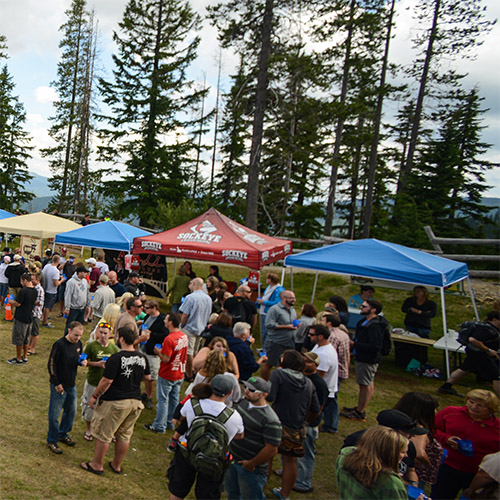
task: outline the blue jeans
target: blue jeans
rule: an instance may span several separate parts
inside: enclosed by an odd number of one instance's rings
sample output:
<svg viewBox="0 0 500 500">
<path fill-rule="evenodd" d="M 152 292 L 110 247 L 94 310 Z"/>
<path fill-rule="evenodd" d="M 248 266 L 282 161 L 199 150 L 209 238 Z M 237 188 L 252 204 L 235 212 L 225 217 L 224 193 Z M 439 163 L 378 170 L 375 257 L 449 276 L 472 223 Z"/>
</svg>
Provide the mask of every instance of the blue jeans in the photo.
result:
<svg viewBox="0 0 500 500">
<path fill-rule="evenodd" d="M 265 325 L 266 317 L 267 319 L 267 314 L 264 315 L 260 314 L 260 321 L 261 337 L 262 347 L 264 347 L 267 336 L 267 329 Z M 265 307 L 262 304 L 261 307 Z"/>
<path fill-rule="evenodd" d="M 76 385 L 70 388 L 64 387 L 64 393 L 60 394 L 55 390 L 55 385 L 50 384 L 50 399 L 48 415 L 48 420 L 49 426 L 47 438 L 48 443 L 56 444 L 58 440 L 67 436 L 72 429 L 77 409 L 77 396 Z M 61 411 L 63 412 L 61 420 L 59 425 L 59 418 Z"/>
<path fill-rule="evenodd" d="M 405 325 L 409 332 L 415 333 L 416 334 L 423 338 L 429 338 L 430 336 L 430 332 L 431 330 L 426 328 L 412 327 L 414 326 Z"/>
<path fill-rule="evenodd" d="M 319 434 L 318 427 L 312 427 L 308 426 L 306 429 L 306 436 L 304 445 L 305 451 L 305 456 L 297 459 L 297 478 L 293 487 L 303 490 L 310 490 L 312 487 L 313 472 L 315 464 L 315 443 Z"/>
<path fill-rule="evenodd" d="M 256 471 L 250 472 L 246 470 L 239 463 L 233 463 L 227 471 L 225 475 L 224 482 L 227 500 L 265 500 L 264 488 L 267 482 L 267 472 L 262 472 Z"/>
<path fill-rule="evenodd" d="M 324 430 L 332 432 L 337 432 L 338 428 L 339 414 L 338 404 L 336 394 L 334 398 L 329 397 L 326 404 L 324 409 L 322 418 L 324 422 L 322 425 L 322 431 Z"/>
<path fill-rule="evenodd" d="M 171 311 L 173 313 L 178 313 L 181 305 L 180 303 L 174 303 L 176 304 L 172 304 Z"/>
<path fill-rule="evenodd" d="M 165 432 L 167 428 L 172 428 L 172 419 L 174 411 L 179 401 L 179 393 L 183 380 L 171 381 L 158 376 L 157 385 L 157 410 L 156 417 L 152 425 L 154 429 L 160 432 Z"/>
<path fill-rule="evenodd" d="M 66 335 L 68 332 L 69 327 L 70 323 L 74 321 L 78 321 L 83 324 L 84 320 L 85 308 L 83 309 L 70 309 L 69 312 L 66 323 L 64 335 Z"/>
</svg>

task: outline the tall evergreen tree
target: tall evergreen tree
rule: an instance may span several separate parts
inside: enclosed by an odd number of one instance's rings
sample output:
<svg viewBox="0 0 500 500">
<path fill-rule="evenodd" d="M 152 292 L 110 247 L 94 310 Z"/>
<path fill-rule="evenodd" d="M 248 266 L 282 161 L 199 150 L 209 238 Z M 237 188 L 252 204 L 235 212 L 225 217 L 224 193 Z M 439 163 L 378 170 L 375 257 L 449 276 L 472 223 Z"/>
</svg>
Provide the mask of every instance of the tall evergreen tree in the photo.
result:
<svg viewBox="0 0 500 500">
<path fill-rule="evenodd" d="M 429 92 L 429 85 L 433 80 L 438 82 L 443 73 L 440 67 L 444 59 L 448 65 L 450 60 L 474 56 L 472 49 L 482 43 L 484 35 L 488 33 L 494 23 L 486 19 L 483 0 L 420 0 L 416 14 L 417 21 L 422 24 L 427 24 L 428 28 L 424 31 L 419 31 L 414 41 L 416 48 L 422 50 L 411 69 L 411 73 L 420 72 L 418 80 L 418 89 L 407 151 L 398 185 L 398 192 L 404 191 L 407 178 L 413 168 L 424 110 L 424 100 Z"/>
<path fill-rule="evenodd" d="M 113 57 L 115 68 L 113 81 L 99 80 L 104 103 L 108 108 L 108 114 L 100 118 L 105 122 L 100 132 L 104 145 L 100 150 L 102 160 L 125 164 L 126 170 L 121 179 L 105 182 L 105 191 L 112 198 L 116 208 L 121 215 L 138 214 L 142 225 L 153 224 L 158 205 L 161 200 L 177 204 L 188 195 L 190 186 L 187 180 L 191 176 L 197 141 L 188 133 L 192 129 L 198 130 L 196 119 L 190 118 L 190 114 L 198 110 L 200 101 L 206 90 L 193 90 L 193 83 L 186 77 L 186 70 L 195 58 L 200 39 L 192 34 L 201 19 L 193 11 L 186 0 L 129 0 L 120 23 L 120 32 L 115 32 L 114 39 L 119 51 Z"/>
<path fill-rule="evenodd" d="M 56 145 L 41 150 L 42 155 L 49 158 L 49 165 L 53 173 L 49 182 L 52 188 L 58 193 L 52 205 L 62 211 L 80 209 L 80 193 L 88 163 L 91 127 L 91 116 L 90 109 L 92 98 L 94 73 L 93 68 L 96 51 L 96 39 L 97 35 L 93 20 L 86 8 L 86 0 L 72 0 L 71 6 L 66 12 L 67 20 L 59 29 L 64 34 L 58 46 L 63 50 L 57 69 L 57 79 L 50 84 L 57 91 L 58 99 L 53 103 L 55 114 L 49 118 L 52 124 L 48 132 Z"/>
<path fill-rule="evenodd" d="M 14 93 L 15 85 L 6 64 L 0 70 L 0 208 L 12 211 L 19 208 L 21 204 L 34 198 L 33 194 L 26 190 L 26 184 L 32 177 L 29 173 L 27 162 L 31 156 L 29 152 L 32 148 L 29 144 L 31 139 L 23 127 L 26 120 L 26 113 L 22 104 Z M 6 41 L 5 37 L 0 36 L 0 58 L 6 58 Z"/>
<path fill-rule="evenodd" d="M 454 236 L 462 235 L 465 229 L 472 231 L 468 223 L 472 220 L 483 222 L 488 209 L 481 202 L 483 193 L 489 188 L 485 180 L 485 171 L 499 165 L 485 160 L 481 156 L 492 146 L 481 140 L 481 132 L 485 127 L 481 125 L 481 116 L 486 110 L 481 108 L 482 99 L 479 95 L 478 89 L 474 87 L 471 91 L 452 96 L 451 103 L 442 104 L 438 114 L 443 120 L 438 137 L 428 143 L 424 148 L 418 163 L 408 181 L 408 194 L 416 200 L 427 204 L 433 220 L 432 225 L 439 234 Z"/>
</svg>

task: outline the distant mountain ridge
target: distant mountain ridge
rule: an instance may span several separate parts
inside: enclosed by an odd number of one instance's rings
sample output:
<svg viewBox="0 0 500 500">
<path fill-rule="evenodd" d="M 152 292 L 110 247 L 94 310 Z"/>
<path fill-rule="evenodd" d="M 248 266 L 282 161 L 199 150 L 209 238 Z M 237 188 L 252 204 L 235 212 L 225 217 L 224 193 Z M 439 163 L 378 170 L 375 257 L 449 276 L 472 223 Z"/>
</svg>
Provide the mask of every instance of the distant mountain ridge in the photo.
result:
<svg viewBox="0 0 500 500">
<path fill-rule="evenodd" d="M 27 186 L 28 190 L 34 194 L 35 198 L 48 197 L 52 196 L 56 194 L 49 186 L 48 182 L 48 178 L 38 174 L 34 172 L 29 173 L 34 177 Z"/>
</svg>

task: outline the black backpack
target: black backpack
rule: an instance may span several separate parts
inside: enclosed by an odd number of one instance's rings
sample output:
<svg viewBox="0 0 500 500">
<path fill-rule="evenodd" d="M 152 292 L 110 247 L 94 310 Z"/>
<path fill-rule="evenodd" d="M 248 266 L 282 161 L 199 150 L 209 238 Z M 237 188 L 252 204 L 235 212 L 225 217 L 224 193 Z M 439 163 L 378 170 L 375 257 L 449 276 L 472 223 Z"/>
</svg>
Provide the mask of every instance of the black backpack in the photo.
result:
<svg viewBox="0 0 500 500">
<path fill-rule="evenodd" d="M 464 346 L 473 351 L 479 352 L 482 350 L 474 346 L 469 343 L 469 338 L 475 334 L 479 329 L 484 329 L 488 330 L 491 334 L 491 339 L 496 339 L 499 335 L 498 331 L 488 321 L 480 322 L 469 321 L 462 324 L 457 337 L 457 342 Z M 484 341 L 488 343 L 488 340 Z"/>
<path fill-rule="evenodd" d="M 199 472 L 208 477 L 220 478 L 231 463 L 227 456 L 229 448 L 229 440 L 227 430 L 225 424 L 235 411 L 227 406 L 219 415 L 215 416 L 203 413 L 199 400 L 195 398 L 191 398 L 191 402 L 195 417 L 192 422 L 186 435 L 188 460 L 191 465 Z"/>
</svg>

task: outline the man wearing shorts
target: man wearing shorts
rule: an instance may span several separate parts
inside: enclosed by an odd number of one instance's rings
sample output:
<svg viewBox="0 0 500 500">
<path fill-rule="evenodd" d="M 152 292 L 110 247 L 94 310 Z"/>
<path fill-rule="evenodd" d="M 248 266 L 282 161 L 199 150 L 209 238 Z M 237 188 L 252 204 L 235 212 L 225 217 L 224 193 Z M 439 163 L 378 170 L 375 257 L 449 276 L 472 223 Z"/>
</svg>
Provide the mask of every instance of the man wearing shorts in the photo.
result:
<svg viewBox="0 0 500 500">
<path fill-rule="evenodd" d="M 165 433 L 166 429 L 175 429 L 172 420 L 174 411 L 179 401 L 179 393 L 184 377 L 187 355 L 189 341 L 187 335 L 179 329 L 180 317 L 179 313 L 169 313 L 165 320 L 165 325 L 171 333 L 163 340 L 161 350 L 154 346 L 155 357 L 161 361 L 158 374 L 157 391 L 157 411 L 155 421 L 151 424 L 145 424 L 144 427 L 148 430 L 159 433 Z"/>
<path fill-rule="evenodd" d="M 91 461 L 80 463 L 81 468 L 101 476 L 104 472 L 104 460 L 112 439 L 116 437 L 114 457 L 109 463 L 110 469 L 117 474 L 122 474 L 121 465 L 128 451 L 130 440 L 133 434 L 134 426 L 144 407 L 141 401 L 141 381 L 150 379 L 150 372 L 148 360 L 144 354 L 135 350 L 134 345 L 137 336 L 133 329 L 123 327 L 116 332 L 116 344 L 122 351 L 112 355 L 107 361 L 102 377 L 94 393 L 90 398 L 89 405 L 94 411 L 91 427 L 92 434 L 95 440 L 94 456 Z"/>
<path fill-rule="evenodd" d="M 28 362 L 27 355 L 33 318 L 33 309 L 37 297 L 37 293 L 33 285 L 30 273 L 25 273 L 21 278 L 22 287 L 14 300 L 9 298 L 9 303 L 16 307 L 12 332 L 12 344 L 16 346 L 16 357 L 8 360 L 8 363 L 14 365 L 21 365 Z"/>
<path fill-rule="evenodd" d="M 38 341 L 39 335 L 40 324 L 42 316 L 45 297 L 45 293 L 43 288 L 40 283 L 41 279 L 41 273 L 37 273 L 32 275 L 32 281 L 34 288 L 37 292 L 37 298 L 34 305 L 33 310 L 33 318 L 31 330 L 31 336 L 29 346 L 28 355 L 36 355 L 36 346 Z"/>
<path fill-rule="evenodd" d="M 60 255 L 53 255 L 50 265 L 49 263 L 44 267 L 42 272 L 45 278 L 45 300 L 42 318 L 42 327 L 54 328 L 54 326 L 48 323 L 49 312 L 51 311 L 56 303 L 57 297 L 57 290 L 60 284 L 66 280 L 61 275 L 58 267 L 60 263 Z"/>
<path fill-rule="evenodd" d="M 297 328 L 293 323 L 297 318 L 296 312 L 293 306 L 296 300 L 295 295 L 292 291 L 284 290 L 280 295 L 281 302 L 269 308 L 266 319 L 267 336 L 264 348 L 268 358 L 266 362 L 261 365 L 261 377 L 268 381 L 272 368 L 278 366 L 281 356 L 286 349 L 294 349 L 295 345 L 294 335 Z"/>
<path fill-rule="evenodd" d="M 466 357 L 464 361 L 458 369 L 451 373 L 450 378 L 439 388 L 439 392 L 448 394 L 459 395 L 457 391 L 451 387 L 470 372 L 476 373 L 481 380 L 490 381 L 497 395 L 500 396 L 500 365 L 499 360 L 500 338 L 500 320 L 498 311 L 490 311 L 487 315 L 485 322 L 475 322 L 475 328 L 469 339 L 466 349 Z"/>
<path fill-rule="evenodd" d="M 92 442 L 91 423 L 94 411 L 89 405 L 90 400 L 102 376 L 108 358 L 120 350 L 115 343 L 110 343 L 111 326 L 104 322 L 100 322 L 97 328 L 95 341 L 88 343 L 83 352 L 87 355 L 87 364 L 88 368 L 87 377 L 85 382 L 81 400 L 82 416 L 85 421 L 86 428 L 84 439 Z"/>
<path fill-rule="evenodd" d="M 209 318 L 212 311 L 212 300 L 203 290 L 203 280 L 200 278 L 194 278 L 189 285 L 191 292 L 185 299 L 179 310 L 181 314 L 181 329 L 188 335 L 189 343 L 186 367 L 186 380 L 192 381 L 192 362 L 194 355 L 200 350 L 203 339 L 201 335 L 208 323 Z"/>
<path fill-rule="evenodd" d="M 353 408 L 345 408 L 339 415 L 353 420 L 366 421 L 366 414 L 365 410 L 374 393 L 374 380 L 382 354 L 383 341 L 385 328 L 385 321 L 378 315 L 382 310 L 382 304 L 374 299 L 364 300 L 360 308 L 361 314 L 366 317 L 357 323 L 354 344 L 356 378 L 359 388 L 358 405 Z"/>
</svg>

